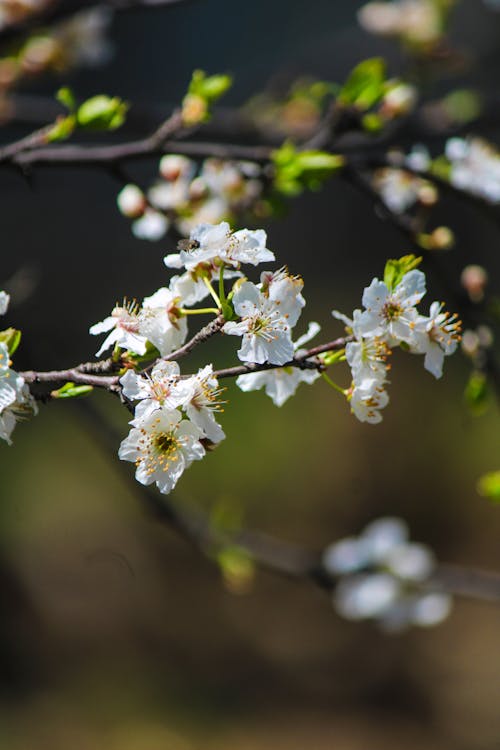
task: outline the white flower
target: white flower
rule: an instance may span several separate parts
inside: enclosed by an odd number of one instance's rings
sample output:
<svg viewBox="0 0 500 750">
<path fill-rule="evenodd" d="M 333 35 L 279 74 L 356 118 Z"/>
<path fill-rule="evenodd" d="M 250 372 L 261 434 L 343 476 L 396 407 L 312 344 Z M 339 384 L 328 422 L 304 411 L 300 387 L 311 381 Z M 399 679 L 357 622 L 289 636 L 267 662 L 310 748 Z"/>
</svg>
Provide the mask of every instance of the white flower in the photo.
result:
<svg viewBox="0 0 500 750">
<path fill-rule="evenodd" d="M 209 264 L 204 265 L 192 271 L 186 271 L 184 274 L 172 277 L 169 284 L 169 288 L 181 301 L 183 307 L 190 307 L 203 300 L 210 294 L 209 290 L 203 278 L 205 278 L 212 283 L 218 282 L 220 274 L 220 269 Z M 241 272 L 227 269 L 223 269 L 223 279 L 229 279 L 243 276 Z"/>
<path fill-rule="evenodd" d="M 218 386 L 218 382 L 213 373 L 213 365 L 207 365 L 195 375 L 183 381 L 183 386 L 188 392 L 182 403 L 182 407 L 188 417 L 204 434 L 212 443 L 217 443 L 225 438 L 225 434 L 215 419 L 214 412 L 222 411 L 221 403 L 218 399 L 221 392 Z"/>
<path fill-rule="evenodd" d="M 7 311 L 10 300 L 10 296 L 4 291 L 0 291 L 0 315 L 4 315 Z"/>
<path fill-rule="evenodd" d="M 273 364 L 282 365 L 287 363 L 293 358 L 294 348 L 291 338 L 290 324 L 287 319 L 283 316 L 277 303 L 259 290 L 257 286 L 250 282 L 244 282 L 238 289 L 233 298 L 233 303 L 236 314 L 241 318 L 240 322 L 227 322 L 222 329 L 225 334 L 243 336 L 242 345 L 238 352 L 239 360 L 261 364 L 267 362 Z"/>
<path fill-rule="evenodd" d="M 500 154 L 485 141 L 479 138 L 462 139 L 458 138 L 451 138 L 446 142 L 445 154 L 450 163 L 450 181 L 455 187 L 480 197 L 492 203 L 500 203 Z"/>
<path fill-rule="evenodd" d="M 11 435 L 18 419 L 37 414 L 38 408 L 22 376 L 10 368 L 9 352 L 6 344 L 0 342 L 0 439 L 4 440 L 11 446 Z"/>
<path fill-rule="evenodd" d="M 137 186 L 133 184 L 127 184 L 122 188 L 117 197 L 117 204 L 120 211 L 124 216 L 135 219 L 143 215 L 147 205 L 145 197 L 141 189 Z"/>
<path fill-rule="evenodd" d="M 374 184 L 376 189 L 386 206 L 394 213 L 399 214 L 404 213 L 407 209 L 411 207 L 419 200 L 419 196 L 422 185 L 422 180 L 403 170 L 395 168 L 384 168 L 376 170 L 374 177 Z"/>
<path fill-rule="evenodd" d="M 359 421 L 376 424 L 383 420 L 380 411 L 389 403 L 389 397 L 378 377 L 371 380 L 366 379 L 359 385 L 354 384 L 351 390 L 349 399 L 350 403 L 351 411 Z"/>
<path fill-rule="evenodd" d="M 166 356 L 180 347 L 185 341 L 188 331 L 187 319 L 179 312 L 179 297 L 176 292 L 164 287 L 145 299 L 139 315 L 139 332 L 156 347 L 162 356 Z"/>
<path fill-rule="evenodd" d="M 154 411 L 143 419 L 137 422 L 128 435 L 122 442 L 118 454 L 120 459 L 136 463 L 136 479 L 145 486 L 155 482 L 161 493 L 167 494 L 173 489 L 185 469 L 195 460 L 200 460 L 205 454 L 205 450 L 199 440 L 202 432 L 188 420 L 181 420 L 180 411 L 164 408 Z"/>
<path fill-rule="evenodd" d="M 387 359 L 391 351 L 386 343 L 378 337 L 366 338 L 347 343 L 345 350 L 346 359 L 351 369 L 353 381 L 357 386 L 362 385 L 365 380 L 371 381 L 373 380 L 378 381 L 381 385 L 385 380 L 389 366 L 387 362 Z"/>
<path fill-rule="evenodd" d="M 315 369 L 301 369 L 297 367 L 284 367 L 240 375 L 235 382 L 242 391 L 247 392 L 264 388 L 265 392 L 272 400 L 276 406 L 282 406 L 295 392 L 299 384 L 303 382 L 311 384 L 321 376 Z M 314 322 L 309 325 L 307 333 L 295 342 L 294 347 L 295 353 L 302 353 L 299 347 L 307 342 L 320 331 L 320 326 Z"/>
<path fill-rule="evenodd" d="M 425 354 L 424 367 L 438 379 L 442 376 L 444 357 L 454 353 L 460 340 L 461 323 L 457 319 L 456 315 L 451 315 L 447 312 L 441 312 L 443 305 L 438 302 L 433 302 L 430 308 L 430 317 L 419 316 L 416 323 L 412 348 L 415 353 Z"/>
<path fill-rule="evenodd" d="M 359 620 L 369 618 L 376 619 L 382 628 L 390 632 L 400 631 L 410 625 L 429 626 L 441 622 L 449 613 L 451 606 L 451 596 L 442 592 L 425 592 L 420 585 L 430 580 L 435 568 L 435 559 L 428 547 L 408 541 L 408 528 L 402 520 L 397 518 L 381 518 L 368 525 L 359 536 L 343 539 L 327 547 L 323 554 L 323 566 L 328 573 L 339 580 L 334 595 L 334 603 L 338 612 L 348 619 Z"/>
<path fill-rule="evenodd" d="M 115 307 L 110 315 L 101 322 L 94 325 L 89 329 L 89 333 L 93 335 L 97 335 L 111 331 L 96 354 L 96 356 L 99 356 L 105 351 L 112 346 L 116 345 L 122 348 L 130 350 L 140 355 L 144 354 L 146 350 L 147 337 L 142 334 L 139 329 L 139 310 L 136 303 L 128 303 L 124 302 L 123 306 L 119 306 Z"/>
<path fill-rule="evenodd" d="M 424 172 L 428 171 L 431 165 L 431 156 L 426 146 L 421 144 L 415 144 L 405 158 L 405 164 L 411 169 L 420 172 Z"/>
<path fill-rule="evenodd" d="M 362 299 L 365 310 L 359 317 L 358 326 L 359 334 L 363 336 L 376 336 L 386 341 L 391 346 L 404 342 L 411 344 L 415 325 L 418 314 L 415 306 L 422 298 L 426 290 L 425 276 L 421 271 L 412 270 L 405 274 L 394 290 L 389 290 L 385 283 L 375 278 L 369 287 L 365 288 Z"/>
<path fill-rule="evenodd" d="M 160 239 L 165 235 L 169 228 L 169 220 L 161 213 L 151 208 L 147 208 L 141 217 L 132 223 L 132 233 L 139 239 L 143 239 L 151 241 L 156 241 Z"/>
<path fill-rule="evenodd" d="M 302 310 L 306 303 L 301 293 L 303 286 L 303 280 L 297 276 L 291 276 L 288 272 L 286 268 L 282 268 L 277 271 L 271 272 L 265 272 L 261 274 L 261 291 L 268 296 L 270 300 L 276 303 L 280 310 L 281 315 L 288 320 L 290 327 L 294 327 L 297 322 Z"/>
<path fill-rule="evenodd" d="M 429 44 L 438 40 L 441 34 L 441 21 L 438 7 L 430 0 L 400 0 L 396 2 L 369 2 L 358 11 L 358 19 L 362 27 L 372 33 L 384 36 L 400 36 L 410 43 L 421 44 Z"/>
<path fill-rule="evenodd" d="M 180 371 L 177 363 L 160 360 L 153 368 L 150 375 L 138 374 L 129 369 L 120 379 L 124 396 L 132 401 L 137 400 L 141 401 L 136 407 L 134 420 L 142 419 L 161 407 L 165 407 L 169 409 L 174 409 L 182 405 L 191 391 L 186 385 L 186 381 L 180 380 Z"/>
<path fill-rule="evenodd" d="M 168 267 L 179 268 L 184 267 L 188 270 L 193 270 L 201 263 L 224 263 L 231 266 L 238 267 L 240 263 L 249 263 L 253 265 L 275 260 L 274 254 L 265 247 L 266 237 L 264 230 L 257 230 L 253 231 L 245 229 L 232 233 L 227 222 L 214 225 L 208 224 L 201 224 L 191 231 L 190 237 L 187 243 L 187 249 L 181 249 L 180 253 L 166 256 L 165 262 Z"/>
</svg>

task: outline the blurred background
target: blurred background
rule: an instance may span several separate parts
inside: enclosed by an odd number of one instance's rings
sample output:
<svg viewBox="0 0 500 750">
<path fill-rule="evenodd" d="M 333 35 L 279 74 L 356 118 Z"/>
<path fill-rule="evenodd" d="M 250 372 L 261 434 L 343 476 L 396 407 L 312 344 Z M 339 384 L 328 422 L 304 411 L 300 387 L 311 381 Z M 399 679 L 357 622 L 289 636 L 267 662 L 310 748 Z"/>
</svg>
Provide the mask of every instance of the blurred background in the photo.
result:
<svg viewBox="0 0 500 750">
<path fill-rule="evenodd" d="M 215 566 L 150 515 L 130 465 L 119 465 L 115 453 L 127 430 L 127 414 L 109 396 L 94 394 L 92 406 L 117 435 L 113 446 L 83 402 L 47 405 L 30 425 L 17 426 L 14 447 L 0 446 L 0 747 L 10 750 L 281 750 L 323 750 L 497 748 L 500 735 L 500 606 L 458 598 L 451 617 L 440 627 L 388 637 L 371 625 L 344 622 L 335 613 L 327 595 L 306 584 L 259 571 L 238 594 Z M 446 362 L 444 380 L 435 381 L 417 359 L 393 355 L 391 402 L 379 427 L 357 422 L 342 399 L 323 382 L 306 387 L 278 410 L 262 392 L 243 394 L 228 382 L 228 404 L 221 421 L 228 439 L 184 475 L 173 496 L 178 505 L 232 513 L 247 525 L 318 551 L 336 538 L 357 533 L 368 521 L 383 514 L 404 517 L 415 539 L 429 544 L 441 561 L 500 570 L 500 511 L 475 493 L 478 475 L 499 466 L 497 408 L 478 418 L 470 417 L 462 399 L 470 365 L 457 356 Z M 48 96 L 68 82 L 81 99 L 97 93 L 118 94 L 157 122 L 182 98 L 194 67 L 233 73 L 236 83 L 224 102 L 236 107 L 271 83 L 304 74 L 338 82 L 362 58 L 382 54 L 396 75 L 404 65 L 396 44 L 367 35 L 355 20 L 359 2 L 322 0 L 306 5 L 298 0 L 249 3 L 193 0 L 173 7 L 118 14 L 109 30 L 113 52 L 105 66 L 29 83 L 29 93 Z M 15 358 L 16 369 L 61 367 L 88 360 L 97 346 L 87 327 L 104 318 L 123 295 L 141 298 L 169 280 L 161 259 L 176 247 L 172 239 L 148 244 L 134 238 L 116 207 L 117 183 L 106 172 L 89 169 L 37 168 L 28 182 L 17 173 L 1 170 L 2 280 L 14 294 L 6 323 L 23 329 L 23 343 Z M 383 271 L 385 260 L 411 250 L 391 226 L 377 217 L 364 196 L 334 179 L 319 193 L 308 193 L 291 202 L 285 217 L 267 222 L 268 244 L 279 260 L 304 277 L 307 305 L 301 320 L 321 322 L 324 341 L 342 334 L 342 327 L 329 316 L 333 307 L 348 314 L 360 304 L 362 288 Z M 462 1 L 455 10 L 450 36 L 468 61 L 456 74 L 461 83 L 495 94 L 500 66 L 500 16 L 477 0 Z M 464 264 L 479 263 L 489 268 L 492 290 L 498 293 L 499 227 L 472 208 L 448 200 L 442 205 L 440 222 L 454 225 L 458 246 L 439 262 L 455 286 Z M 235 363 L 235 340 L 210 345 L 210 357 L 219 367 Z M 445 298 L 446 292 L 430 274 L 428 300 Z M 140 176 L 155 173 L 154 161 L 133 167 Z M 487 135 L 500 144 L 500 130 L 490 123 Z M 5 142 L 24 131 L 5 127 Z M 15 285 L 31 291 L 16 303 Z M 189 361 L 193 368 L 204 362 L 204 350 Z"/>
</svg>

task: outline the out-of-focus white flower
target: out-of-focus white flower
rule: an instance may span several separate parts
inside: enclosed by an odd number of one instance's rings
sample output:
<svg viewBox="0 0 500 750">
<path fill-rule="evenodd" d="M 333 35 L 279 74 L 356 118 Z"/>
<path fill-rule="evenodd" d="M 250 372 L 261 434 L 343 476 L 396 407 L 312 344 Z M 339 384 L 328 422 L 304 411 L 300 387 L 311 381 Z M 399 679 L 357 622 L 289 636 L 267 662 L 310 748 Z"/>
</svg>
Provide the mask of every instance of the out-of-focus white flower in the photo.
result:
<svg viewBox="0 0 500 750">
<path fill-rule="evenodd" d="M 478 196 L 493 204 L 500 202 L 500 154 L 492 146 L 482 139 L 476 137 L 468 139 L 452 138 L 447 141 L 444 154 L 450 163 L 450 183 L 457 188 Z"/>
<path fill-rule="evenodd" d="M 267 370 L 241 375 L 237 378 L 236 383 L 241 390 L 246 392 L 263 389 L 276 406 L 282 406 L 295 392 L 300 382 L 311 384 L 321 376 L 315 369 L 301 369 L 297 367 L 287 367 Z M 308 331 L 294 343 L 295 354 L 301 354 L 300 347 L 309 341 L 319 332 L 320 326 L 313 321 L 309 326 Z"/>
<path fill-rule="evenodd" d="M 137 186 L 133 184 L 127 184 L 120 192 L 117 197 L 117 201 L 118 207 L 121 213 L 129 218 L 136 219 L 144 214 L 147 204 L 145 197 L 141 189 Z"/>
<path fill-rule="evenodd" d="M 412 343 L 412 352 L 425 354 L 424 367 L 438 379 L 442 376 L 444 357 L 452 354 L 456 351 L 460 338 L 461 324 L 456 315 L 451 315 L 447 312 L 442 312 L 443 303 L 433 302 L 430 308 L 430 316 L 419 316 L 416 322 Z"/>
<path fill-rule="evenodd" d="M 291 337 L 291 328 L 287 319 L 282 314 L 277 299 L 272 300 L 266 295 L 262 293 L 256 285 L 250 282 L 244 282 L 234 294 L 233 303 L 236 314 L 241 318 L 240 322 L 226 322 L 222 329 L 225 334 L 243 336 L 242 345 L 238 352 L 239 360 L 261 364 L 267 362 L 273 364 L 282 365 L 287 363 L 293 358 L 294 348 Z"/>
<path fill-rule="evenodd" d="M 142 216 L 134 221 L 132 225 L 132 233 L 139 239 L 143 239 L 151 241 L 156 241 L 160 239 L 165 235 L 169 228 L 170 224 L 169 220 L 161 213 L 151 208 L 146 208 Z"/>
<path fill-rule="evenodd" d="M 101 65 L 107 62 L 113 54 L 113 48 L 107 36 L 107 32 L 112 19 L 112 14 L 109 9 L 96 7 L 78 13 L 58 25 L 55 30 L 54 37 L 61 48 L 61 55 L 66 66 L 85 65 L 92 67 Z"/>
<path fill-rule="evenodd" d="M 188 326 L 186 317 L 182 315 L 179 309 L 180 299 L 175 290 L 164 287 L 148 297 L 144 298 L 142 308 L 139 314 L 139 332 L 156 347 L 162 356 L 166 356 L 180 347 L 185 341 L 188 331 Z"/>
<path fill-rule="evenodd" d="M 89 329 L 89 334 L 96 335 L 109 332 L 109 334 L 98 351 L 95 356 L 99 356 L 109 348 L 116 345 L 122 348 L 130 350 L 140 355 L 145 354 L 147 343 L 147 338 L 144 334 L 140 332 L 139 321 L 139 307 L 135 302 L 129 303 L 124 302 L 122 306 L 115 307 L 110 315 L 101 322 L 94 325 Z"/>
<path fill-rule="evenodd" d="M 410 152 L 406 155 L 404 161 L 407 166 L 411 169 L 418 172 L 427 172 L 431 165 L 431 156 L 426 146 L 421 144 L 417 144 L 412 147 Z"/>
<path fill-rule="evenodd" d="M 447 617 L 451 608 L 451 597 L 443 592 L 423 590 L 422 585 L 429 581 L 435 569 L 435 558 L 428 547 L 408 541 L 408 528 L 402 520 L 397 518 L 381 518 L 368 525 L 358 537 L 345 538 L 327 547 L 323 554 L 323 566 L 331 576 L 339 579 L 334 594 L 334 604 L 338 612 L 345 617 L 352 620 L 375 619 L 386 631 L 395 632 L 412 625 L 428 626 L 437 624 Z"/>
<path fill-rule="evenodd" d="M 362 7 L 358 12 L 358 19 L 362 27 L 374 34 L 385 36 L 397 36 L 410 43 L 417 44 L 429 44 L 438 40 L 442 34 L 441 17 L 436 3 L 431 0 L 399 0 L 394 2 L 371 2 Z"/>
<path fill-rule="evenodd" d="M 9 305 L 10 299 L 10 295 L 8 294 L 4 291 L 0 291 L 0 315 L 4 315 L 7 311 Z"/>
<path fill-rule="evenodd" d="M 200 442 L 201 432 L 190 420 L 181 420 L 180 411 L 160 407 L 142 419 L 132 420 L 133 426 L 127 438 L 122 441 L 118 454 L 120 459 L 133 462 L 136 466 L 136 479 L 142 484 L 147 485 L 155 483 L 162 494 L 168 494 L 175 486 L 183 472 L 195 460 L 200 460 L 205 454 L 205 450 Z"/>
<path fill-rule="evenodd" d="M 422 190 L 427 184 L 422 179 L 411 174 L 403 169 L 391 168 L 378 169 L 374 174 L 374 185 L 381 198 L 385 204 L 393 213 L 400 214 L 405 212 L 420 200 Z"/>
</svg>

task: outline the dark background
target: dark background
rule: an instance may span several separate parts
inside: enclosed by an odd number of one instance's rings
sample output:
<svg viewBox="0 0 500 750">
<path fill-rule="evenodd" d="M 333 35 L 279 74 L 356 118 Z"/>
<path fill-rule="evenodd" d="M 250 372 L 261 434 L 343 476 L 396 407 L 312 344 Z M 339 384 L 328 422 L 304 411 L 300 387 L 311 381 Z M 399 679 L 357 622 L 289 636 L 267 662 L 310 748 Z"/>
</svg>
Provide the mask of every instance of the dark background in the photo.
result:
<svg viewBox="0 0 500 750">
<path fill-rule="evenodd" d="M 77 404 L 52 403 L 30 425 L 17 427 L 14 447 L 0 446 L 0 691 L 0 747 L 16 750 L 186 750 L 321 749 L 358 750 L 385 748 L 497 748 L 500 740 L 499 607 L 460 599 L 449 620 L 437 628 L 387 638 L 370 625 L 341 622 L 325 595 L 306 585 L 259 572 L 249 593 L 240 596 L 227 592 L 217 568 L 149 516 L 131 466 L 119 466 L 112 454 L 127 431 L 127 416 L 113 400 L 92 395 L 94 406 L 116 430 L 115 449 L 105 449 L 102 432 Z M 417 358 L 393 356 L 391 403 L 378 427 L 357 423 L 340 397 L 323 383 L 302 390 L 279 411 L 262 393 L 243 395 L 231 384 L 222 423 L 228 438 L 217 451 L 185 473 L 174 495 L 176 503 L 211 508 L 222 505 L 242 514 L 246 524 L 318 550 L 339 536 L 355 533 L 372 518 L 393 513 L 409 521 L 415 539 L 430 544 L 442 561 L 499 570 L 499 511 L 475 494 L 477 476 L 499 466 L 497 410 L 477 419 L 468 416 L 462 397 L 469 366 L 459 355 L 446 362 L 443 381 L 434 381 Z M 305 74 L 339 82 L 360 58 L 383 53 L 396 75 L 404 63 L 395 44 L 370 37 L 355 23 L 356 2 L 284 2 L 245 4 L 218 0 L 119 15 L 111 29 L 116 54 L 105 68 L 46 81 L 29 90 L 50 94 L 64 81 L 82 98 L 101 92 L 121 95 L 141 111 L 161 115 L 181 98 L 194 67 L 234 73 L 235 84 L 225 103 L 237 106 L 271 82 Z M 16 173 L 0 173 L 3 281 L 21 269 L 37 282 L 31 297 L 9 311 L 7 322 L 25 331 L 15 367 L 53 368 L 87 360 L 97 346 L 87 327 L 106 316 L 118 298 L 150 294 L 168 280 L 161 258 L 174 247 L 170 239 L 152 245 L 135 239 L 115 206 L 117 183 L 104 171 L 39 168 L 30 185 Z M 302 321 L 320 320 L 325 340 L 342 333 L 329 314 L 333 307 L 348 313 L 360 303 L 362 288 L 382 272 L 385 260 L 410 251 L 395 230 L 376 216 L 365 198 L 343 183 L 332 181 L 318 194 L 307 194 L 291 203 L 287 215 L 265 227 L 278 260 L 304 276 L 307 305 Z M 494 95 L 498 87 L 500 17 L 473 0 L 458 5 L 451 38 L 469 56 L 458 81 Z M 498 229 L 475 210 L 447 200 L 437 217 L 457 230 L 458 246 L 439 261 L 454 285 L 465 263 L 482 263 L 490 270 L 492 291 L 498 293 Z M 235 361 L 233 340 L 204 351 L 219 365 Z M 429 302 L 446 294 L 431 276 Z M 156 171 L 154 162 L 132 169 L 143 177 Z M 500 144 L 500 133 L 491 127 L 487 135 Z"/>
</svg>

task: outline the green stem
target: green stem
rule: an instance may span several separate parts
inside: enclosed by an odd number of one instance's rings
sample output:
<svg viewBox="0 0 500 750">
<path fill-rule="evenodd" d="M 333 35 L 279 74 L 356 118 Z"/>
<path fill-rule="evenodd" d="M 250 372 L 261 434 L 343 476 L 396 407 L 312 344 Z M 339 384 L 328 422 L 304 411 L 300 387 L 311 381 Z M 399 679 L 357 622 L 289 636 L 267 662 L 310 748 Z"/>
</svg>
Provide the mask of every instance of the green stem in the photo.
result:
<svg viewBox="0 0 500 750">
<path fill-rule="evenodd" d="M 203 281 L 205 284 L 210 294 L 215 302 L 217 306 L 217 312 L 222 308 L 222 304 L 220 299 L 209 280 L 206 276 L 203 276 Z"/>
<path fill-rule="evenodd" d="M 216 316 L 219 312 L 219 309 L 215 308 L 201 308 L 191 309 L 179 308 L 179 311 L 184 315 L 210 314 L 215 314 Z"/>
<path fill-rule="evenodd" d="M 345 389 L 341 387 L 336 383 L 324 372 L 322 373 L 321 374 L 322 378 L 333 388 L 344 396 L 346 396 L 346 389 Z"/>
</svg>

